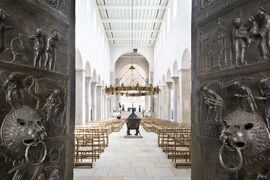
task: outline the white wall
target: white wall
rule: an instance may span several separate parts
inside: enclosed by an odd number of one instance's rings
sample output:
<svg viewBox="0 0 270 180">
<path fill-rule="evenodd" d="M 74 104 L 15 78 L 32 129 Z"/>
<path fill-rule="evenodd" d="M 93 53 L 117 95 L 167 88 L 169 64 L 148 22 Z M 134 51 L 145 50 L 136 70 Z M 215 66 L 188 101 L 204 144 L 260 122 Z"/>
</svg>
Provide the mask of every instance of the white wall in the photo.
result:
<svg viewBox="0 0 270 180">
<path fill-rule="evenodd" d="M 103 89 L 105 84 L 109 84 L 110 80 L 110 48 L 98 10 L 96 5 L 96 1 L 90 0 L 76 0 L 76 124 L 79 125 L 84 124 L 93 120 L 99 120 L 102 118 L 107 118 L 109 114 L 102 110 L 107 109 L 106 104 L 101 107 L 102 103 L 101 104 L 102 97 L 107 98 L 105 94 Z"/>
<path fill-rule="evenodd" d="M 91 70 L 96 69 L 97 75 L 101 75 L 101 80 L 104 80 L 105 84 L 109 84 L 110 76 L 110 70 L 109 66 L 110 60 L 110 49 L 103 25 L 101 22 L 99 13 L 96 4 L 95 0 L 76 0 L 76 47 L 80 52 L 82 57 L 84 68 L 87 61 L 89 61 L 91 68 Z"/>
<path fill-rule="evenodd" d="M 181 61 L 183 53 L 186 48 L 190 50 L 191 48 L 191 8 L 192 0 L 170 0 L 168 6 L 165 16 L 166 21 L 162 23 L 161 31 L 159 34 L 159 36 L 154 48 L 154 81 L 156 84 L 160 80 L 162 80 L 162 76 L 166 74 L 168 69 L 173 70 L 173 65 L 174 61 L 177 61 L 181 69 Z"/>
<path fill-rule="evenodd" d="M 164 17 L 165 19 L 161 26 L 161 30 L 154 48 L 154 85 L 158 85 L 163 86 L 160 95 L 155 97 L 155 101 L 160 103 L 155 105 L 156 111 L 154 115 L 160 118 L 170 119 L 169 108 L 173 113 L 173 120 L 179 122 L 190 123 L 190 76 L 191 60 L 190 56 L 191 48 L 191 10 L 192 0 L 170 0 Z M 168 83 L 164 82 L 172 82 L 172 90 L 169 94 L 168 87 Z"/>
</svg>

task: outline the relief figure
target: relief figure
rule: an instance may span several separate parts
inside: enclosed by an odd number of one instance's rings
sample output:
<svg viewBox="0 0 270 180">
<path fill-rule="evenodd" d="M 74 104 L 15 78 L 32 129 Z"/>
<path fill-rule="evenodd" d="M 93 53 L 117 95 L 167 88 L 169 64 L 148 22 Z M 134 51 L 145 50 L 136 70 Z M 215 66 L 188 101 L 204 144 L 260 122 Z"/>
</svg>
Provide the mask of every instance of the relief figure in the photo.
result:
<svg viewBox="0 0 270 180">
<path fill-rule="evenodd" d="M 33 51 L 34 49 L 34 67 L 42 67 L 42 55 L 44 48 L 44 38 L 42 32 L 43 31 L 39 28 L 37 28 L 35 34 L 30 36 L 29 39 L 33 40 L 34 42 Z"/>
<path fill-rule="evenodd" d="M 267 14 L 265 10 L 266 9 L 260 8 L 254 18 L 257 23 L 258 27 L 257 28 L 253 28 L 252 34 L 259 38 L 259 48 L 262 58 L 265 60 L 269 59 L 270 43 L 270 15 Z"/>
<path fill-rule="evenodd" d="M 47 101 L 45 105 L 44 104 L 44 108 L 47 113 L 47 121 L 51 120 L 55 120 L 58 116 L 60 112 L 62 104 L 61 95 L 61 91 L 59 89 L 55 89 L 50 95 L 47 99 Z"/>
<path fill-rule="evenodd" d="M 14 73 L 13 73 L 8 76 L 6 81 L 3 83 L 2 87 L 6 92 L 6 100 L 12 107 L 13 108 L 21 107 L 22 105 L 23 94 L 22 89 L 23 91 L 23 85 L 21 81 L 16 77 Z"/>
<path fill-rule="evenodd" d="M 249 37 L 248 28 L 244 27 L 241 21 L 241 18 L 235 18 L 233 21 L 234 29 L 233 27 L 232 36 L 232 48 L 234 53 L 235 63 L 237 65 L 246 65 L 247 63 L 245 60 L 245 56 L 246 48 L 249 47 L 249 46 L 251 42 L 251 38 Z"/>
<path fill-rule="evenodd" d="M 60 180 L 59 171 L 58 169 L 55 169 L 51 171 L 50 176 L 48 180 Z"/>
<path fill-rule="evenodd" d="M 237 87 L 237 91 L 238 91 L 235 95 L 234 93 L 234 97 L 236 97 L 240 99 L 240 102 L 242 109 L 248 112 L 254 112 L 257 108 L 257 107 L 253 94 L 249 88 L 247 86 L 243 85 L 238 81 L 237 81 L 233 84 Z"/>
<path fill-rule="evenodd" d="M 206 87 L 206 85 L 202 85 L 201 89 L 203 101 L 206 107 L 206 113 L 208 120 L 215 122 L 219 122 L 220 116 L 220 111 L 223 101 L 221 97 L 214 91 Z"/>
<path fill-rule="evenodd" d="M 5 48 L 5 31 L 6 31 L 13 28 L 12 26 L 9 26 L 4 23 L 7 17 L 9 17 L 9 14 L 2 9 L 0 9 L 0 52 L 4 50 Z"/>
<path fill-rule="evenodd" d="M 265 122 L 267 126 L 268 129 L 270 129 L 270 80 L 268 79 L 262 79 L 260 82 L 259 88 L 260 94 L 262 96 L 259 96 L 253 97 L 257 100 L 261 100 L 265 102 L 264 105 L 264 114 Z"/>
<path fill-rule="evenodd" d="M 56 43 L 59 39 L 58 38 L 58 34 L 56 32 L 52 32 L 49 36 L 49 39 L 48 37 L 45 51 L 46 60 L 45 58 L 45 68 L 49 70 L 53 70 L 55 69 L 56 53 Z"/>
</svg>

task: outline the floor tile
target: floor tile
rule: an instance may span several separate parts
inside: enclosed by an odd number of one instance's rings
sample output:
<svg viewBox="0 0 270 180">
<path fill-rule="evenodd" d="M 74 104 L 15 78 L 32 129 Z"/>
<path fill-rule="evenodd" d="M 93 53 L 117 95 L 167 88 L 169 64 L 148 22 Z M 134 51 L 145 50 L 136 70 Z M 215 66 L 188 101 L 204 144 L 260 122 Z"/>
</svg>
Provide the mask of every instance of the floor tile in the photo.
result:
<svg viewBox="0 0 270 180">
<path fill-rule="evenodd" d="M 172 163 L 161 150 L 157 145 L 157 135 L 154 133 L 150 133 L 146 132 L 142 127 L 141 130 L 141 134 L 143 135 L 143 139 L 128 139 L 124 138 L 126 131 L 125 125 L 120 132 L 112 133 L 109 138 L 109 145 L 101 155 L 100 159 L 95 162 L 92 169 L 74 169 L 74 180 L 191 180 L 191 172 L 190 168 L 178 169 L 174 168 Z"/>
</svg>

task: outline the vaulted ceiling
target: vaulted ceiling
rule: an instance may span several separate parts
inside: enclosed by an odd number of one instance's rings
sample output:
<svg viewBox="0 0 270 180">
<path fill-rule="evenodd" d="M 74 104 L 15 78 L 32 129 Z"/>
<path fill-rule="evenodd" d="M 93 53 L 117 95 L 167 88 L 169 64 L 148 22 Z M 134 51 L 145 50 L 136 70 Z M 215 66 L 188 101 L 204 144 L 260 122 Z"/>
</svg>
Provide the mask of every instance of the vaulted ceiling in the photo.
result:
<svg viewBox="0 0 270 180">
<path fill-rule="evenodd" d="M 96 0 L 96 1 L 100 14 L 109 42 L 111 46 L 127 46 L 131 47 L 133 42 L 134 47 L 150 47 L 154 45 L 159 33 L 161 25 L 164 19 L 164 15 L 166 11 L 168 2 L 170 0 Z"/>
</svg>

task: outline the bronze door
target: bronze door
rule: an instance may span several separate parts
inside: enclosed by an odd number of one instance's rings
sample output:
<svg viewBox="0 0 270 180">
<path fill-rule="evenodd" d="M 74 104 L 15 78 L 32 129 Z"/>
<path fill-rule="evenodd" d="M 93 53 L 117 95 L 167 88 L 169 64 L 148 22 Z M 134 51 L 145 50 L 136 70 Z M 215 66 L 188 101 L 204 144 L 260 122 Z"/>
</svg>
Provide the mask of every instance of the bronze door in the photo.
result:
<svg viewBox="0 0 270 180">
<path fill-rule="evenodd" d="M 0 180 L 34 180 L 51 179 L 68 180 L 73 178 L 73 154 L 74 108 L 74 82 L 74 75 L 75 63 L 74 59 L 75 17 L 75 0 L 0 0 L 0 129 Z"/>
<path fill-rule="evenodd" d="M 269 173 L 270 165 L 270 140 L 269 136 L 270 120 L 270 1 L 268 0 L 193 0 L 192 37 L 192 139 L 192 179 L 197 180 L 213 180 L 270 179 Z"/>
</svg>

